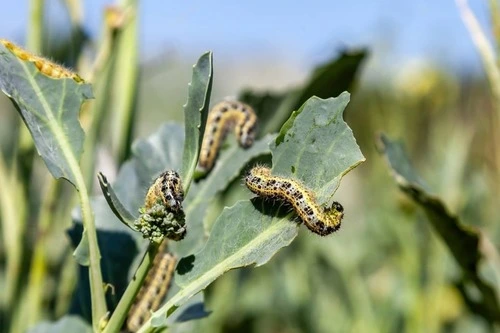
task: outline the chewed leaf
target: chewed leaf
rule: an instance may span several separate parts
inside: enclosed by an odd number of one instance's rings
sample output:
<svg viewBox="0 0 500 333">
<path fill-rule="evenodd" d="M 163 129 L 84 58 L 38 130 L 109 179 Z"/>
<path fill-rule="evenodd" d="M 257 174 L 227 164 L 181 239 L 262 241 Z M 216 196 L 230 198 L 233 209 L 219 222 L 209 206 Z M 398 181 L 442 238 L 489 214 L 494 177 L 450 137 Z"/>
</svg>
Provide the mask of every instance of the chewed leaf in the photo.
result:
<svg viewBox="0 0 500 333">
<path fill-rule="evenodd" d="M 72 78 L 55 79 L 41 72 L 31 58 L 21 57 L 19 51 L 13 50 L 0 43 L 0 89 L 9 96 L 19 111 L 33 138 L 38 152 L 44 160 L 51 174 L 56 178 L 64 178 L 75 184 L 75 174 L 79 168 L 78 163 L 83 149 L 84 133 L 78 120 L 81 104 L 87 99 L 92 98 L 91 86 L 83 83 L 78 83 Z"/>
<path fill-rule="evenodd" d="M 70 78 L 79 83 L 85 82 L 81 77 L 67 69 L 59 65 L 41 57 L 32 54 L 21 48 L 9 41 L 4 39 L 0 39 L 0 44 L 2 44 L 14 54 L 18 58 L 23 61 L 27 61 L 33 63 L 40 72 L 45 75 L 55 79 Z"/>
<path fill-rule="evenodd" d="M 283 126 L 277 138 L 271 147 L 273 166 L 273 174 L 300 179 L 308 187 L 316 192 L 319 202 L 330 204 L 334 193 L 339 184 L 341 178 L 352 169 L 365 160 L 358 146 L 351 130 L 342 118 L 343 112 L 349 101 L 349 94 L 345 92 L 336 98 L 321 99 L 316 97 L 310 98 L 298 111 L 294 112 L 290 118 Z"/>
<path fill-rule="evenodd" d="M 211 52 L 207 52 L 200 57 L 196 65 L 193 66 L 192 82 L 189 85 L 188 99 L 184 107 L 185 117 L 185 135 L 184 150 L 182 160 L 182 167 L 181 174 L 185 187 L 190 187 L 198 160 L 202 140 L 204 133 L 206 120 L 207 120 L 213 76 L 213 61 Z M 188 192 L 187 188 L 185 188 L 185 192 Z"/>
<path fill-rule="evenodd" d="M 481 274 L 482 268 L 489 266 L 497 270 L 500 269 L 498 261 L 499 256 L 495 249 L 485 235 L 474 228 L 461 223 L 458 217 L 451 214 L 441 199 L 428 193 L 423 182 L 413 168 L 401 143 L 391 141 L 385 136 L 381 134 L 378 144 L 379 149 L 385 156 L 396 182 L 400 188 L 405 193 L 423 209 L 430 223 L 449 249 L 451 253 L 462 269 L 464 274 L 464 282 L 459 283 L 459 287 L 472 311 L 476 312 L 493 321 L 500 322 L 500 307 L 499 296 L 489 281 L 485 279 L 486 275 Z M 470 288 L 464 288 L 467 283 L 475 286 L 475 293 L 470 293 Z"/>
</svg>

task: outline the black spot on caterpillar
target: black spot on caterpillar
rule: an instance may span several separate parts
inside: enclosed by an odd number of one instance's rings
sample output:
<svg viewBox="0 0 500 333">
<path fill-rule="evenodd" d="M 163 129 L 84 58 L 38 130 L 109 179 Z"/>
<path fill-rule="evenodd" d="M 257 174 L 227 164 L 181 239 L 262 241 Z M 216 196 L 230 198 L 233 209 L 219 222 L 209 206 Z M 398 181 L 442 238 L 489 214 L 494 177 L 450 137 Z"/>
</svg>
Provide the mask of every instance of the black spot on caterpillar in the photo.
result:
<svg viewBox="0 0 500 333">
<path fill-rule="evenodd" d="M 182 211 L 182 202 L 184 198 L 184 194 L 180 177 L 178 173 L 171 170 L 169 170 L 162 173 L 155 181 L 148 191 L 145 201 L 145 208 L 148 209 L 154 206 L 159 201 L 170 210 L 174 212 Z"/>
<path fill-rule="evenodd" d="M 200 153 L 198 165 L 198 169 L 204 173 L 208 173 L 213 167 L 223 142 L 228 132 L 234 129 L 235 134 L 241 147 L 246 148 L 250 147 L 254 141 L 257 129 L 257 118 L 253 109 L 248 105 L 238 101 L 222 101 L 214 106 L 210 111 L 208 116 L 207 123 Z"/>
<path fill-rule="evenodd" d="M 261 166 L 256 166 L 249 171 L 245 178 L 245 184 L 251 191 L 261 197 L 284 201 L 292 207 L 300 219 L 306 226 L 311 231 L 322 236 L 328 235 L 336 231 L 340 228 L 342 219 L 344 215 L 342 204 L 334 202 L 331 207 L 327 208 L 320 206 L 317 202 L 313 193 L 297 180 L 288 178 L 271 175 L 271 169 Z"/>
</svg>

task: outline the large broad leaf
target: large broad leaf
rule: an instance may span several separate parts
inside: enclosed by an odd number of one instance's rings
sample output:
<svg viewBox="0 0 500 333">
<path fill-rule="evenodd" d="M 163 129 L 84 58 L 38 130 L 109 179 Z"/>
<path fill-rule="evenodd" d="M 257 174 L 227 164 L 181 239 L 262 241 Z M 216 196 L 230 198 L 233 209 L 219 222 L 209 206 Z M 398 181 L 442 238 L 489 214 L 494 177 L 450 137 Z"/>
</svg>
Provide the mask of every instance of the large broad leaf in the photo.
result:
<svg viewBox="0 0 500 333">
<path fill-rule="evenodd" d="M 78 161 L 82 152 L 84 137 L 84 133 L 78 120 L 79 110 L 84 100 L 92 98 L 91 85 L 77 82 L 71 78 L 55 79 L 42 74 L 33 63 L 19 58 L 0 42 L 0 89 L 11 98 L 32 135 L 36 147 L 52 175 L 56 178 L 64 178 L 76 185 L 75 174 L 79 173 Z"/>
<path fill-rule="evenodd" d="M 186 193 L 191 183 L 196 166 L 205 128 L 206 118 L 207 120 L 213 77 L 213 61 L 211 52 L 207 52 L 200 57 L 197 63 L 193 68 L 192 80 L 189 85 L 188 100 L 184 107 L 185 115 L 185 138 L 181 173 Z"/>
<path fill-rule="evenodd" d="M 310 98 L 298 111 L 294 112 L 290 118 L 283 126 L 272 148 L 273 173 L 283 176 L 295 177 L 302 181 L 317 193 L 317 197 L 321 204 L 331 205 L 332 197 L 338 186 L 341 178 L 352 169 L 365 160 L 353 136 L 352 131 L 342 119 L 343 112 L 349 101 L 349 94 L 345 92 L 338 97 L 324 100 L 316 97 Z"/>
<path fill-rule="evenodd" d="M 378 146 L 380 151 L 385 155 L 393 176 L 400 189 L 418 204 L 424 211 L 429 221 L 437 233 L 444 242 L 462 269 L 464 274 L 463 280 L 459 282 L 458 286 L 470 307 L 475 312 L 492 321 L 500 322 L 500 296 L 498 292 L 500 285 L 500 280 L 490 282 L 487 277 L 492 276 L 491 271 L 500 271 L 499 256 L 494 247 L 484 234 L 472 227 L 462 224 L 457 216 L 451 215 L 442 200 L 436 196 L 429 193 L 424 184 L 413 168 L 401 143 L 391 141 L 385 136 L 381 134 Z M 471 284 L 475 288 L 470 288 Z M 492 286 L 496 287 L 497 291 Z"/>
<path fill-rule="evenodd" d="M 368 53 L 365 49 L 353 51 L 344 51 L 337 57 L 316 68 L 311 76 L 304 84 L 289 91 L 281 93 L 268 92 L 260 93 L 246 90 L 241 94 L 240 98 L 254 107 L 262 124 L 261 133 L 267 133 L 277 131 L 293 110 L 296 110 L 312 96 L 316 96 L 321 98 L 325 98 L 337 96 L 344 91 L 352 91 L 357 74 L 362 64 Z"/>
<path fill-rule="evenodd" d="M 152 319 L 144 325 L 140 331 L 146 331 L 151 326 L 167 326 L 167 318 L 174 310 L 225 272 L 243 266 L 264 264 L 281 248 L 287 246 L 296 237 L 298 226 L 289 211 L 278 205 L 272 205 L 259 199 L 248 201 L 240 201 L 230 208 L 226 208 L 216 221 L 206 245 L 197 254 L 185 257 L 178 264 L 176 282 L 183 288 L 154 314 Z M 302 176 L 301 180 L 310 188 L 324 190 L 323 182 L 333 191 L 337 189 L 329 184 L 334 181 L 336 185 L 341 177 L 364 159 L 350 130 L 342 119 L 342 113 L 347 103 L 348 94 L 342 94 L 339 98 L 323 100 L 312 98 L 289 120 L 280 133 L 278 144 L 271 144 L 271 152 L 273 156 L 273 170 L 290 170 L 294 168 L 293 177 Z M 316 171 L 316 177 L 306 177 L 311 167 Z M 281 175 L 289 175 L 290 171 L 286 171 Z M 324 197 L 331 198 L 333 192 Z M 332 163 L 335 171 L 331 173 Z M 312 143 L 311 137 L 317 138 Z M 303 158 L 307 151 L 307 159 Z"/>
</svg>

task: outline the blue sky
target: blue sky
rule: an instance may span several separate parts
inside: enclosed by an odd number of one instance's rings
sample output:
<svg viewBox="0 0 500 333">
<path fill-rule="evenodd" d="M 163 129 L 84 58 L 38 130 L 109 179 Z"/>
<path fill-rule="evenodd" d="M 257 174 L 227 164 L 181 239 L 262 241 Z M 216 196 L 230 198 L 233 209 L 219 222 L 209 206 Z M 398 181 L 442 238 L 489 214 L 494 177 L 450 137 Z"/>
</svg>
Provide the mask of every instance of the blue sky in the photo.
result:
<svg viewBox="0 0 500 333">
<path fill-rule="evenodd" d="M 140 14 L 142 56 L 147 56 L 165 49 L 174 49 L 181 54 L 199 54 L 206 50 L 213 50 L 216 57 L 223 59 L 249 59 L 269 56 L 280 58 L 303 67 L 310 67 L 345 46 L 369 46 L 380 61 L 388 66 L 417 58 L 426 58 L 434 60 L 458 70 L 480 70 L 480 60 L 457 11 L 454 0 L 435 1 L 431 0 L 410 1 L 390 0 L 324 1 L 320 0 L 298 1 L 271 0 L 237 1 L 155 1 L 141 1 Z M 28 15 L 28 0 L 15 1 L 4 1 L 0 15 L 0 36 L 22 42 Z M 84 0 L 85 26 L 92 36 L 98 36 L 104 6 L 113 2 L 94 0 Z M 487 1 L 469 0 L 484 27 L 488 25 Z M 61 0 L 46 0 L 47 4 L 55 7 L 60 6 Z M 57 16 L 58 10 L 51 10 L 49 20 Z"/>
</svg>

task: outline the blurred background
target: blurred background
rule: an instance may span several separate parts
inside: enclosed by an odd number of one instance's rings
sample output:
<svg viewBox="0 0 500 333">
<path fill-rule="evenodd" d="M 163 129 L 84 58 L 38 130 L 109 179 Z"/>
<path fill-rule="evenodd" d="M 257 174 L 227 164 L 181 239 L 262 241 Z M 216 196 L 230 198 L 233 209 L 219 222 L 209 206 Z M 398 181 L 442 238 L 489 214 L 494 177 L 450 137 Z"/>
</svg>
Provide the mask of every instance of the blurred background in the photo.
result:
<svg viewBox="0 0 500 333">
<path fill-rule="evenodd" d="M 383 159 L 375 149 L 376 134 L 382 132 L 403 141 L 416 168 L 429 186 L 465 224 L 479 227 L 497 245 L 500 240 L 498 208 L 499 148 L 496 108 L 480 57 L 454 1 L 275 1 L 255 1 L 249 2 L 222 1 L 218 2 L 198 1 L 181 2 L 143 1 L 138 4 L 138 81 L 132 138 L 145 137 L 155 131 L 161 121 L 183 121 L 182 106 L 185 102 L 193 63 L 206 50 L 214 51 L 214 86 L 211 99 L 213 103 L 227 96 L 239 96 L 243 90 L 261 93 L 278 94 L 305 83 L 315 68 L 340 56 L 366 50 L 350 86 L 351 100 L 344 117 L 352 130 L 367 161 L 344 177 L 336 196 L 346 210 L 342 231 L 333 236 L 319 239 L 304 229 L 294 243 L 281 251 L 264 267 L 229 272 L 210 286 L 206 293 L 207 307 L 214 312 L 209 317 L 196 322 L 192 331 L 219 332 L 485 332 L 494 330 L 490 322 L 469 310 L 454 284 L 460 273 L 458 266 L 423 214 L 396 186 Z M 76 40 L 90 41 L 89 58 L 99 54 L 98 45 L 104 34 L 105 9 L 109 2 L 90 0 L 82 1 L 77 15 L 68 10 L 76 1 L 45 0 L 43 36 L 39 45 L 40 52 L 69 66 L 82 68 L 82 77 L 87 78 Z M 33 9 L 28 1 L 4 1 L 0 15 L 0 36 L 26 46 Z M 4 96 L 0 96 L 0 145 L 8 161 L 17 116 Z M 495 46 L 495 1 L 471 1 L 470 5 L 491 44 Z M 40 319 L 54 319 L 64 313 L 64 304 L 51 311 L 41 311 Z M 48 271 L 59 269 L 64 259 L 53 259 Z M 222 202 L 231 205 L 234 201 L 227 192 Z M 78 31 L 71 27 L 74 22 L 81 22 Z"/>
</svg>

